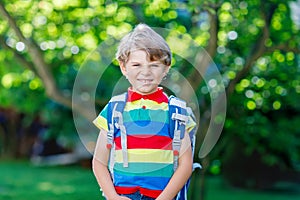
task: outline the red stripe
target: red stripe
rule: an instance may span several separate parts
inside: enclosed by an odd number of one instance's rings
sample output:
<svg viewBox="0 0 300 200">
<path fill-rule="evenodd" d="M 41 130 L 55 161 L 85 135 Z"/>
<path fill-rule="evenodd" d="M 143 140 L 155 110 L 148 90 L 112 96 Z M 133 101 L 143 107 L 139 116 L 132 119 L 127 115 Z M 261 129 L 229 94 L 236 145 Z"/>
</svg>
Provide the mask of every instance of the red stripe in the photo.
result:
<svg viewBox="0 0 300 200">
<path fill-rule="evenodd" d="M 143 188 L 140 188 L 140 193 L 144 195 L 149 197 L 157 199 L 156 198 L 163 192 L 160 190 L 151 190 Z"/>
<path fill-rule="evenodd" d="M 128 96 L 127 101 L 130 102 L 142 99 L 147 99 L 152 100 L 158 103 L 162 103 L 163 102 L 168 103 L 168 97 L 163 93 L 163 89 L 162 88 L 158 88 L 157 91 L 154 92 L 150 94 L 144 95 L 138 93 L 133 91 L 130 87 L 128 90 Z"/>
<path fill-rule="evenodd" d="M 143 188 L 137 187 L 121 187 L 115 186 L 115 189 L 118 194 L 130 194 L 134 193 L 138 191 L 140 191 L 140 193 L 144 195 L 152 198 L 156 198 L 161 194 L 162 190 L 151 190 Z"/>
<path fill-rule="evenodd" d="M 136 192 L 140 190 L 139 189 L 138 187 L 121 187 L 115 186 L 115 189 L 118 194 L 131 194 Z"/>
<path fill-rule="evenodd" d="M 130 149 L 155 149 L 172 150 L 172 139 L 168 137 L 164 136 L 154 136 L 140 135 L 136 135 L 134 136 L 127 136 L 127 148 Z M 116 150 L 120 150 L 121 148 L 121 137 L 117 137 L 116 139 L 115 137 L 116 149 Z"/>
</svg>

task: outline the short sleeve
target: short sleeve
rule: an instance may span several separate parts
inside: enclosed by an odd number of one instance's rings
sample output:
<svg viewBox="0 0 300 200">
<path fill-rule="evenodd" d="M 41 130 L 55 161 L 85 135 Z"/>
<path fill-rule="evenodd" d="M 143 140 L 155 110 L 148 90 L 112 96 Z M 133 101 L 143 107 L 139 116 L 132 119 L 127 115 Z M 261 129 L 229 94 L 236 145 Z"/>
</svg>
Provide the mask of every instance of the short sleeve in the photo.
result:
<svg viewBox="0 0 300 200">
<path fill-rule="evenodd" d="M 96 127 L 100 129 L 102 129 L 106 131 L 108 131 L 107 115 L 108 107 L 108 103 L 96 118 L 93 122 Z"/>
</svg>

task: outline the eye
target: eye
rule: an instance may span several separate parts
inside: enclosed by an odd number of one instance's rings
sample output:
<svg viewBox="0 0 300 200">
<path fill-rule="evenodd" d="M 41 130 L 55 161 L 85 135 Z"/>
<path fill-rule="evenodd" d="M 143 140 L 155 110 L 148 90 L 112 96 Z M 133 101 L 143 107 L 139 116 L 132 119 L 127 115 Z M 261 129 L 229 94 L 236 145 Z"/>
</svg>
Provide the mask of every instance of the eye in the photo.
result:
<svg viewBox="0 0 300 200">
<path fill-rule="evenodd" d="M 139 67 L 141 65 L 137 63 L 136 63 L 131 65 L 134 67 Z"/>
<path fill-rule="evenodd" d="M 160 66 L 157 64 L 152 64 L 151 63 L 150 67 L 156 68 Z"/>
</svg>

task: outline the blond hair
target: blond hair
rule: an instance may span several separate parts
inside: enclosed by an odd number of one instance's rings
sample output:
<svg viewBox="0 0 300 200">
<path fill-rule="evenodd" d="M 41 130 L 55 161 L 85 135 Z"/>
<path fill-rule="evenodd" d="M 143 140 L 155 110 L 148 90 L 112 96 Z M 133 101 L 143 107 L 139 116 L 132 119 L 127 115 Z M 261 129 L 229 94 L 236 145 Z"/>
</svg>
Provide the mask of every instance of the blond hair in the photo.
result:
<svg viewBox="0 0 300 200">
<path fill-rule="evenodd" d="M 117 60 L 121 63 L 125 64 L 128 60 L 131 51 L 138 50 L 144 50 L 147 54 L 150 61 L 159 61 L 166 66 L 170 66 L 171 62 L 171 51 L 167 43 L 162 37 L 146 24 L 138 24 L 134 29 L 134 30 L 123 37 L 118 47 L 116 55 Z"/>
</svg>

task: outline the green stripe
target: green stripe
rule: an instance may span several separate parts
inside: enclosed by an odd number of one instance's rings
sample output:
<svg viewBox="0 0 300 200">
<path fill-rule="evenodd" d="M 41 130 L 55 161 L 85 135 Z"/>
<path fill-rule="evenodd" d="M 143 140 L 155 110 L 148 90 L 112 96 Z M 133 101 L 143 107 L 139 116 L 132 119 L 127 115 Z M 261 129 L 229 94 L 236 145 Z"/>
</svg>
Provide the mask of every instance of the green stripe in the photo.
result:
<svg viewBox="0 0 300 200">
<path fill-rule="evenodd" d="M 168 111 L 161 110 L 157 110 L 139 109 L 135 109 L 137 110 L 125 111 L 123 113 L 123 118 L 124 122 L 141 121 L 149 121 L 149 120 L 157 122 L 168 123 L 169 120 L 168 113 L 169 115 Z"/>
<path fill-rule="evenodd" d="M 171 177 L 173 173 L 173 164 L 153 163 L 129 163 L 129 164 L 128 168 L 123 168 L 123 164 L 121 163 L 115 163 L 114 167 L 114 171 L 118 172 L 120 174 L 128 175 L 132 176 L 136 176 L 155 177 Z"/>
</svg>

